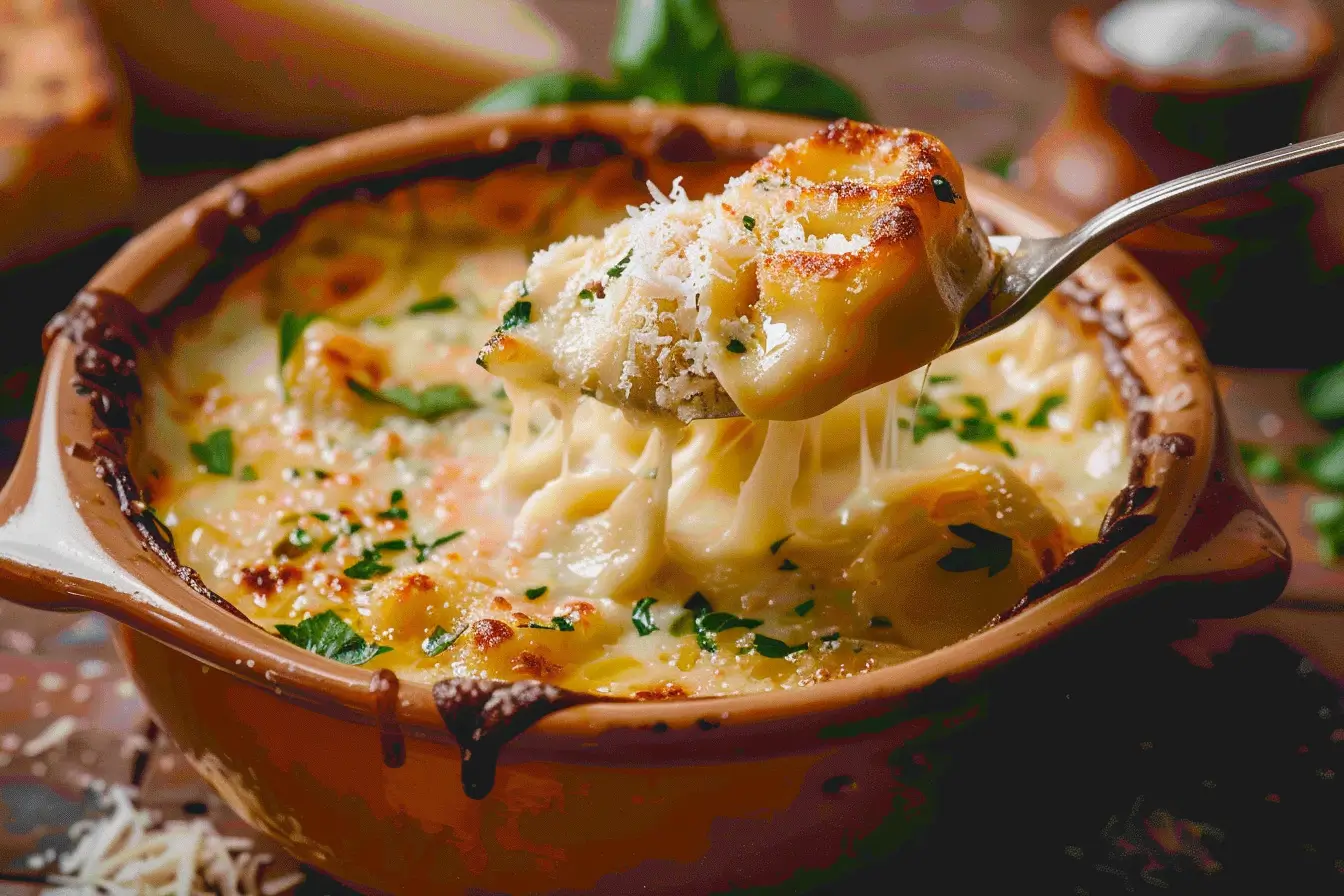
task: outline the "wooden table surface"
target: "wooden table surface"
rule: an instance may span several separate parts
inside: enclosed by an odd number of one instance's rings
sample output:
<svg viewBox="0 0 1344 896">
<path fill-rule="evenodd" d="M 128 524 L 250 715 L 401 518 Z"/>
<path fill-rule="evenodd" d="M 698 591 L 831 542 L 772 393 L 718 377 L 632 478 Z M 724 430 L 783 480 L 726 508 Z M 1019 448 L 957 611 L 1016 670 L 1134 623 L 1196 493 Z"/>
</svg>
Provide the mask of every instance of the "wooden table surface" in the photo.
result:
<svg viewBox="0 0 1344 896">
<path fill-rule="evenodd" d="M 1243 620 L 1203 623 L 1193 636 L 1138 657 L 1122 690 L 1085 693 L 1055 713 L 1078 738 L 1071 753 L 1096 759 L 1093 766 L 1054 762 L 1032 789 L 970 794 L 944 807 L 956 836 L 932 843 L 898 869 L 909 887 L 924 879 L 948 893 L 949 868 L 982 868 L 985 882 L 1037 884 L 1032 891 L 1095 894 L 1170 889 L 1180 892 L 1265 892 L 1258 885 L 1281 881 L 1284 893 L 1344 892 L 1344 837 L 1334 763 L 1344 760 L 1339 683 L 1344 682 L 1344 570 L 1320 567 L 1304 509 L 1310 490 L 1293 484 L 1264 487 L 1263 496 L 1290 535 L 1297 560 L 1288 590 L 1279 604 Z M 959 154 L 971 160 L 1024 150 L 1062 97 L 1061 74 L 1046 49 L 1046 24 L 1060 3 L 1025 0 L 722 0 L 739 46 L 787 49 L 832 67 L 860 86 L 881 120 L 926 128 L 945 137 Z M 33 850 L 60 845 L 68 823 L 94 810 L 83 789 L 91 779 L 128 783 L 139 771 L 144 803 L 171 815 L 206 813 L 222 828 L 240 830 L 242 824 L 210 793 L 166 738 L 152 736 L 144 706 L 110 647 L 106 623 L 94 615 L 46 615 L 0 602 L 0 866 L 21 874 Z M 183 135 L 160 127 L 143 109 L 136 141 L 148 177 L 133 223 L 141 227 L 248 161 L 285 147 Z M 21 401 L 41 324 L 124 238 L 122 234 L 32 269 L 0 275 L 0 291 L 15 309 L 0 397 Z M 1308 444 L 1322 435 L 1297 409 L 1293 373 L 1222 370 L 1219 379 L 1239 438 Z M 609 35 L 608 0 L 543 0 L 539 4 L 599 66 Z M 23 746 L 64 715 L 78 720 L 76 732 L 55 751 L 26 756 Z M 1329 89 L 1317 129 L 1344 124 L 1344 79 Z M 0 420 L 0 466 L 12 458 L 23 430 L 21 413 Z M 1015 800 L 1031 801 L 1044 821 L 1023 831 L 1008 807 Z M 345 891 L 314 873 L 301 892 L 334 896 Z M 1332 194 L 1325 208 L 1344 208 L 1344 184 L 1325 178 L 1316 183 Z M 33 884 L 0 883 L 0 896 L 37 893 Z M 1301 712 L 1279 719 L 1277 710 L 1301 705 Z M 1198 771 L 1207 756 L 1221 772 Z M 1344 27 L 1344 2 L 1330 7 Z M 1230 708 L 1216 718 L 1209 707 Z"/>
</svg>

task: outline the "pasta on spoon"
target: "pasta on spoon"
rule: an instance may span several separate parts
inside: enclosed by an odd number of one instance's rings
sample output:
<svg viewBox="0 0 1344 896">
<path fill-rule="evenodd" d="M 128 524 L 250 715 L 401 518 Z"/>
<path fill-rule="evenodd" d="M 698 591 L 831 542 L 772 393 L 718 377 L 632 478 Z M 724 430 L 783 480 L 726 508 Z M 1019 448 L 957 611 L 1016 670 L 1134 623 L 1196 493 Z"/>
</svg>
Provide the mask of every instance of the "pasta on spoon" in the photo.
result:
<svg viewBox="0 0 1344 896">
<path fill-rule="evenodd" d="M 678 186 L 610 227 L 601 236 L 571 237 L 537 254 L 523 279 L 504 293 L 501 324 L 477 362 L 504 379 L 530 388 L 587 394 L 613 406 L 680 421 L 740 415 L 763 421 L 815 418 L 854 395 L 922 367 L 950 346 L 969 307 L 985 293 L 997 269 L 988 239 L 964 197 L 962 170 L 945 146 L 933 136 L 910 130 L 895 131 L 843 120 L 774 151 L 727 184 L 722 193 L 691 201 Z"/>
</svg>

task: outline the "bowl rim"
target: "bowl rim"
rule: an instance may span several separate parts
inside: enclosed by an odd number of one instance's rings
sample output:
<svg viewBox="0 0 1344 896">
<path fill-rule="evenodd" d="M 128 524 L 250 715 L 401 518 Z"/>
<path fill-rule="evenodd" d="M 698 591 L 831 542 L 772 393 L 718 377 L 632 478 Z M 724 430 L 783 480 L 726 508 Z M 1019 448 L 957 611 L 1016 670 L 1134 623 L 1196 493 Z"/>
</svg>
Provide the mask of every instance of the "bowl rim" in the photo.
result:
<svg viewBox="0 0 1344 896">
<path fill-rule="evenodd" d="M 1154 434 L 1184 433 L 1194 445 L 1184 456 L 1152 442 L 1148 466 L 1157 489 L 1148 506 L 1155 520 L 1077 581 L 973 636 L 906 662 L 816 687 L 709 698 L 579 705 L 547 715 L 517 739 L 553 749 L 592 747 L 595 735 L 617 729 L 661 734 L 673 728 L 694 728 L 710 715 L 727 730 L 809 718 L 809 729 L 872 714 L 876 707 L 900 703 L 942 680 L 958 681 L 978 675 L 1113 605 L 1172 581 L 1189 581 L 1205 576 L 1262 585 L 1249 607 L 1214 608 L 1205 615 L 1238 615 L 1274 600 L 1287 576 L 1287 543 L 1248 485 L 1228 439 L 1209 364 L 1192 329 L 1154 280 L 1121 250 L 1112 248 L 1084 268 L 1081 279 L 1098 293 L 1097 306 L 1116 317 L 1130 336 L 1120 353 L 1153 390 L 1151 423 Z M 23 602 L 98 610 L 199 660 L 299 703 L 371 723 L 390 720 L 430 739 L 449 740 L 427 684 L 405 681 L 390 708 L 381 698 L 376 673 L 313 655 L 207 602 L 174 570 L 150 553 L 76 447 L 81 440 L 98 441 L 90 400 L 79 395 L 72 381 L 78 346 L 64 337 L 50 347 L 24 453 L 0 501 L 0 577 Z M 671 107 L 637 103 L 550 107 L 519 112 L 415 118 L 336 138 L 257 166 L 192 199 L 133 239 L 91 280 L 86 294 L 109 290 L 151 313 L 168 304 L 214 255 L 193 234 L 198 220 L 230 207 L 244 189 L 263 216 L 276 214 L 338 180 L 414 169 L 417 162 L 472 152 L 491 154 L 533 138 L 565 139 L 584 133 L 615 135 L 627 152 L 648 152 L 673 129 L 690 126 L 720 152 L 754 154 L 825 126 L 815 120 L 717 107 Z M 5 561 L 5 530 L 27 511 L 44 465 L 58 464 L 66 498 L 114 569 L 106 571 L 112 583 L 92 584 L 64 571 Z M 1179 543 L 1215 470 L 1260 526 L 1254 538 L 1220 544 L 1225 560 L 1210 559 L 1203 544 L 1181 552 Z M 1035 234 L 1061 230 L 1070 222 L 994 176 L 968 168 L 967 185 L 979 211 L 1008 229 Z M 612 761 L 612 750 L 582 749 L 582 757 Z M 1184 404 L 1162 401 L 1167 392 L 1184 392 Z"/>
</svg>

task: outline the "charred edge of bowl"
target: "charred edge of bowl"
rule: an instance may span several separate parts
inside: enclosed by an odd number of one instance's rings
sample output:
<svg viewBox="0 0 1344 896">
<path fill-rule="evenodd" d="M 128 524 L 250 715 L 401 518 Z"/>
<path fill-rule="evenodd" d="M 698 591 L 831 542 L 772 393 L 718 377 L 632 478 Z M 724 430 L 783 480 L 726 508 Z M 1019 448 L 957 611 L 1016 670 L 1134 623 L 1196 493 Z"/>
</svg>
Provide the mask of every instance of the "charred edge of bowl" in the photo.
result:
<svg viewBox="0 0 1344 896">
<path fill-rule="evenodd" d="M 145 316 L 125 298 L 105 289 L 81 291 L 68 308 L 56 315 L 43 332 L 44 349 L 63 336 L 73 345 L 75 374 L 73 388 L 88 399 L 95 423 L 91 444 L 76 444 L 71 450 L 72 457 L 92 463 L 96 474 L 114 493 L 121 513 L 136 529 L 143 544 L 195 592 L 240 619 L 251 622 L 246 615 L 209 588 L 194 569 L 179 561 L 171 533 L 145 502 L 128 466 L 127 447 L 131 433 L 133 405 L 141 393 L 135 352 L 148 341 L 149 327 Z"/>
<path fill-rule="evenodd" d="M 1088 286 L 1076 274 L 1058 288 L 1058 292 L 1071 301 L 1079 320 L 1094 331 L 1102 350 L 1102 360 L 1109 378 L 1115 383 L 1128 412 L 1130 451 L 1131 460 L 1126 484 L 1109 505 L 1099 528 L 1098 540 L 1075 549 L 1065 556 L 1059 565 L 1030 587 L 1018 603 L 992 619 L 984 628 L 993 627 L 1017 615 L 1035 603 L 1091 574 L 1122 545 L 1136 537 L 1157 521 L 1156 515 L 1139 513 L 1157 496 L 1158 487 L 1146 484 L 1152 456 L 1160 451 L 1182 458 L 1192 457 L 1196 447 L 1193 437 L 1183 433 L 1152 434 L 1151 393 L 1142 379 L 1125 358 L 1123 351 L 1132 336 L 1120 313 L 1098 308 L 1102 293 Z"/>
<path fill-rule="evenodd" d="M 433 699 L 446 727 L 458 743 L 462 758 L 461 781 L 465 795 L 472 799 L 484 799 L 493 788 L 499 753 L 506 743 L 550 713 L 574 706 L 599 702 L 626 702 L 621 699 L 571 691 L 533 680 L 512 682 L 457 677 L 438 681 L 432 688 Z"/>
</svg>

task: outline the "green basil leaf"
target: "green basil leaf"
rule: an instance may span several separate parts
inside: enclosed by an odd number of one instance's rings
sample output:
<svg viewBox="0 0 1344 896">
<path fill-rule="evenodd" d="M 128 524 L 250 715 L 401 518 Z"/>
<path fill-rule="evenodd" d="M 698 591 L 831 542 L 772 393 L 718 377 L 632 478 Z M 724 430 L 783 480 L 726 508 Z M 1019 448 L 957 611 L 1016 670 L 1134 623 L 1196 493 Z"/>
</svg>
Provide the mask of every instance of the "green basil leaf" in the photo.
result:
<svg viewBox="0 0 1344 896">
<path fill-rule="evenodd" d="M 392 571 L 392 567 L 386 565 L 379 562 L 379 558 L 375 552 L 373 555 L 364 557 L 351 566 L 344 569 L 344 575 L 350 578 L 365 580 L 382 576 Z"/>
<path fill-rule="evenodd" d="M 617 13 L 615 32 L 609 51 L 610 60 L 621 81 L 632 93 L 663 102 L 686 103 L 712 103 L 732 100 L 734 56 L 727 32 L 714 0 L 622 0 Z"/>
<path fill-rule="evenodd" d="M 391 647 L 368 643 L 331 609 L 306 619 L 296 625 L 278 624 L 275 629 L 279 635 L 289 642 L 319 655 L 349 665 L 360 665 L 379 655 L 390 651 Z"/>
<path fill-rule="evenodd" d="M 622 86 L 605 82 L 591 75 L 580 73 L 551 72 L 533 75 L 511 81 L 479 97 L 467 107 L 470 112 L 497 112 L 574 102 L 624 101 L 630 98 L 630 94 Z"/>
<path fill-rule="evenodd" d="M 778 53 L 758 51 L 742 53 L 737 57 L 735 69 L 736 103 L 745 107 L 823 119 L 848 118 L 860 121 L 870 121 L 870 114 L 854 90 L 825 72 L 811 65 Z"/>
<path fill-rule="evenodd" d="M 990 578 L 1005 569 L 1011 561 L 1013 542 L 1009 536 L 988 530 L 972 523 L 948 526 L 954 535 L 971 543 L 972 547 L 954 547 L 949 554 L 938 560 L 938 566 L 947 571 L 956 573 L 987 569 Z"/>
<path fill-rule="evenodd" d="M 658 601 L 651 597 L 645 597 L 636 602 L 632 610 L 632 623 L 641 637 L 646 636 L 657 630 L 658 626 L 654 623 L 651 613 L 651 606 Z"/>
<path fill-rule="evenodd" d="M 189 447 L 192 454 L 199 463 L 205 467 L 208 473 L 224 476 L 231 476 L 234 464 L 234 447 L 231 429 L 223 428 L 210 433 L 203 442 L 192 442 Z"/>
<path fill-rule="evenodd" d="M 359 397 L 371 403 L 392 405 L 401 409 L 411 416 L 430 422 L 452 413 L 480 407 L 469 391 L 459 384 L 443 384 L 430 386 L 419 392 L 405 386 L 395 386 L 384 389 L 375 389 L 364 385 L 353 379 L 347 378 L 347 385 Z"/>
<path fill-rule="evenodd" d="M 1305 409 L 1315 418 L 1323 422 L 1331 422 L 1344 420 L 1344 361 L 1331 366 L 1314 371 L 1302 379 L 1299 389 Z"/>
</svg>

